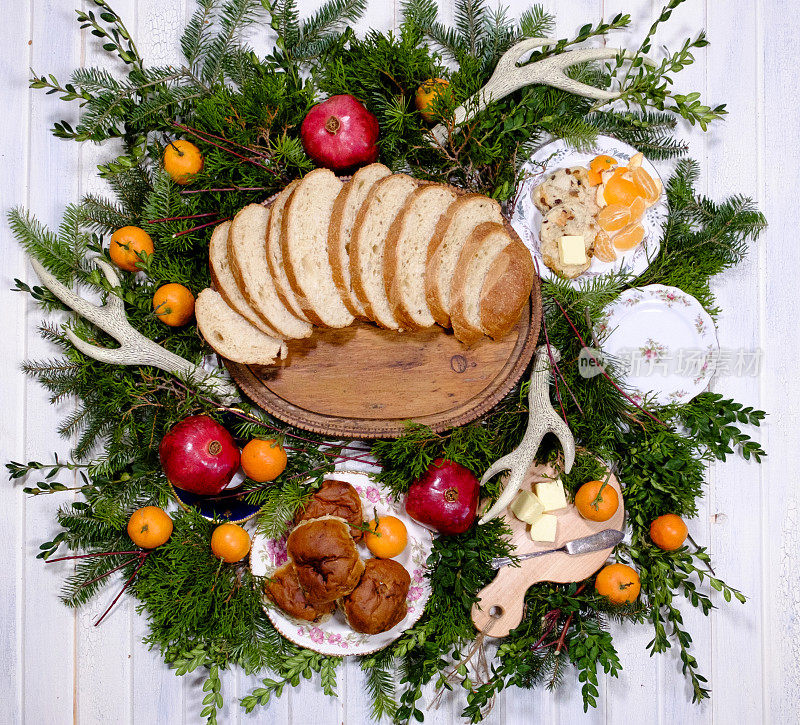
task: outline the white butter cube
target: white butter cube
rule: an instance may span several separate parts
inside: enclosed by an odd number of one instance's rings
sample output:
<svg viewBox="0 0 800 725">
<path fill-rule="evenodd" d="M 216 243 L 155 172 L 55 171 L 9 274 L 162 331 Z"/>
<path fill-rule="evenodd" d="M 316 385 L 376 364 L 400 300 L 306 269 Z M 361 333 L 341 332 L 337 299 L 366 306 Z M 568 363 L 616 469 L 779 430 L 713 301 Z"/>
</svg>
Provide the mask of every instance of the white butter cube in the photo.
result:
<svg viewBox="0 0 800 725">
<path fill-rule="evenodd" d="M 529 491 L 521 490 L 509 506 L 511 511 L 518 519 L 532 525 L 544 512 L 544 507 L 536 495 Z"/>
<path fill-rule="evenodd" d="M 560 480 L 540 482 L 536 484 L 536 495 L 544 507 L 544 512 L 549 512 L 565 508 L 568 504 L 566 494 Z"/>
<path fill-rule="evenodd" d="M 533 541 L 542 542 L 555 542 L 557 529 L 557 516 L 550 514 L 542 514 L 531 526 L 530 533 L 530 537 Z"/>
<path fill-rule="evenodd" d="M 559 243 L 559 254 L 561 263 L 565 265 L 578 265 L 585 264 L 587 260 L 584 237 L 580 235 L 565 235 L 560 238 Z"/>
</svg>

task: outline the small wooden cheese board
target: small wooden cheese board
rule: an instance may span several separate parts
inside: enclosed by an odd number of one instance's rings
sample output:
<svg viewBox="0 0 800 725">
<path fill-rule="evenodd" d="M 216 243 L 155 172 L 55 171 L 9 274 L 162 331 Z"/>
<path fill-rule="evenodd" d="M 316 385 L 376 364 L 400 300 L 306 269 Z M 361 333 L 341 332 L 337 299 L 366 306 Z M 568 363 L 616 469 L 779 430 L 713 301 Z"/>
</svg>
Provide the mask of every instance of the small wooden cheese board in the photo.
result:
<svg viewBox="0 0 800 725">
<path fill-rule="evenodd" d="M 494 580 L 479 593 L 479 598 L 472 610 L 472 619 L 478 630 L 492 637 L 504 637 L 521 623 L 524 613 L 524 598 L 529 587 L 540 582 L 570 583 L 582 581 L 596 572 L 609 557 L 611 548 L 579 555 L 570 555 L 564 552 L 555 552 L 523 561 L 517 566 L 508 565 L 501 568 Z M 612 518 L 604 522 L 594 522 L 584 519 L 573 505 L 554 513 L 558 518 L 556 541 L 552 543 L 539 543 L 531 540 L 525 523 L 516 518 L 507 509 L 505 517 L 513 533 L 511 541 L 515 546 L 514 553 L 518 555 L 557 548 L 569 541 L 610 529 L 622 530 L 624 523 L 624 503 L 619 483 L 614 475 L 610 473 L 608 482 L 619 494 L 620 506 Z M 534 465 L 529 469 L 523 489 L 533 490 L 535 483 L 557 478 L 560 470 L 553 465 Z"/>
<path fill-rule="evenodd" d="M 309 339 L 288 341 L 288 358 L 270 366 L 244 365 L 223 361 L 237 385 L 257 405 L 286 423 L 324 435 L 361 438 L 392 438 L 402 435 L 406 421 L 419 422 L 437 431 L 468 423 L 486 413 L 503 398 L 523 375 L 535 351 L 541 320 L 540 283 L 536 278 L 531 299 L 514 329 L 498 342 L 487 338 L 467 348 L 441 327 L 400 333 L 360 322 L 343 329 L 316 329 Z"/>
</svg>

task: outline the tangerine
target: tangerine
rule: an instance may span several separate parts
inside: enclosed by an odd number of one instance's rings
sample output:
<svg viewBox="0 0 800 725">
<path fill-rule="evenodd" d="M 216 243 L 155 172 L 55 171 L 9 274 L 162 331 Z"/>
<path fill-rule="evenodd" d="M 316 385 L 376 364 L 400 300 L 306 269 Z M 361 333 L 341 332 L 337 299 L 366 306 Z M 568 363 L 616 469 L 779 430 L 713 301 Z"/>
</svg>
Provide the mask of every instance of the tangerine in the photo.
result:
<svg viewBox="0 0 800 725">
<path fill-rule="evenodd" d="M 630 219 L 631 223 L 639 222 L 643 217 L 648 205 L 643 197 L 640 196 L 635 199 L 630 208 Z"/>
<path fill-rule="evenodd" d="M 631 222 L 631 208 L 622 204 L 609 204 L 602 208 L 598 215 L 597 219 L 601 229 L 607 232 L 611 232 L 621 230 Z"/>
<path fill-rule="evenodd" d="M 231 523 L 224 523 L 214 529 L 211 540 L 211 548 L 214 555 L 226 563 L 234 563 L 239 561 L 247 555 L 250 550 L 251 542 L 249 535 L 241 526 Z"/>
<path fill-rule="evenodd" d="M 607 204 L 621 204 L 629 208 L 639 194 L 639 192 L 632 180 L 624 178 L 624 174 L 628 173 L 626 168 L 618 168 L 606 183 L 603 194 Z"/>
<path fill-rule="evenodd" d="M 109 249 L 109 255 L 112 260 L 119 268 L 131 272 L 138 272 L 138 266 L 143 260 L 141 255 L 150 256 L 154 251 L 153 241 L 149 234 L 139 227 L 131 226 L 125 226 L 115 231 L 111 238 Z"/>
<path fill-rule="evenodd" d="M 369 531 L 365 536 L 365 544 L 374 556 L 380 558 L 391 558 L 397 556 L 407 547 L 407 530 L 405 524 L 395 516 L 383 516 L 369 523 Z"/>
<path fill-rule="evenodd" d="M 665 514 L 654 519 L 650 527 L 650 537 L 654 544 L 663 550 L 668 551 L 676 550 L 682 546 L 688 535 L 688 527 L 681 517 L 675 514 Z"/>
<path fill-rule="evenodd" d="M 191 291 L 186 287 L 177 283 L 168 283 L 158 288 L 153 297 L 153 306 L 156 316 L 165 324 L 172 327 L 179 327 L 188 323 L 194 315 L 195 299 Z"/>
<path fill-rule="evenodd" d="M 614 236 L 613 241 L 616 248 L 624 251 L 632 249 L 642 242 L 645 234 L 644 228 L 639 222 L 626 227 Z"/>
<path fill-rule="evenodd" d="M 619 497 L 615 488 L 606 482 L 594 480 L 582 485 L 575 496 L 574 503 L 580 514 L 586 519 L 601 522 L 609 520 L 617 511 L 619 504 Z"/>
<path fill-rule="evenodd" d="M 170 538 L 173 530 L 173 522 L 169 515 L 159 507 L 153 506 L 146 506 L 135 511 L 131 516 L 127 525 L 127 533 L 134 543 L 141 548 L 152 549 L 162 545 Z"/>
<path fill-rule="evenodd" d="M 644 156 L 642 152 L 638 152 L 631 157 L 627 165 L 627 170 L 632 171 L 637 168 L 640 168 L 644 159 Z"/>
<path fill-rule="evenodd" d="M 203 157 L 198 147 L 187 140 L 176 140 L 169 143 L 164 151 L 163 162 L 164 168 L 174 182 L 180 185 L 186 185 L 192 182 L 194 176 L 203 169 Z"/>
<path fill-rule="evenodd" d="M 427 80 L 420 85 L 416 92 L 415 99 L 415 104 L 422 117 L 429 122 L 434 121 L 434 115 L 432 107 L 435 98 L 439 96 L 449 86 L 449 82 L 445 79 L 439 78 L 433 78 Z"/>
<path fill-rule="evenodd" d="M 640 195 L 646 200 L 648 204 L 652 204 L 657 201 L 661 193 L 661 182 L 652 178 L 642 167 L 632 169 L 631 174 L 632 180 Z"/>
<path fill-rule="evenodd" d="M 595 157 L 589 164 L 590 171 L 600 173 L 611 169 L 618 164 L 617 160 L 613 157 L 601 154 Z"/>
<path fill-rule="evenodd" d="M 596 171 L 589 169 L 588 176 L 589 182 L 591 186 L 599 186 L 602 182 L 602 174 L 600 171 Z"/>
<path fill-rule="evenodd" d="M 594 250 L 594 257 L 603 262 L 611 262 L 615 261 L 617 257 L 611 238 L 606 232 L 601 229 L 595 237 Z"/>
<path fill-rule="evenodd" d="M 261 483 L 275 480 L 285 469 L 287 464 L 287 455 L 283 447 L 274 439 L 253 439 L 246 444 L 241 453 L 241 465 L 246 475 L 254 481 Z"/>
<path fill-rule="evenodd" d="M 634 602 L 639 595 L 641 588 L 640 578 L 635 570 L 629 566 L 619 563 L 615 563 L 606 566 L 598 573 L 595 582 L 596 591 L 610 600 L 613 604 L 625 604 Z"/>
</svg>

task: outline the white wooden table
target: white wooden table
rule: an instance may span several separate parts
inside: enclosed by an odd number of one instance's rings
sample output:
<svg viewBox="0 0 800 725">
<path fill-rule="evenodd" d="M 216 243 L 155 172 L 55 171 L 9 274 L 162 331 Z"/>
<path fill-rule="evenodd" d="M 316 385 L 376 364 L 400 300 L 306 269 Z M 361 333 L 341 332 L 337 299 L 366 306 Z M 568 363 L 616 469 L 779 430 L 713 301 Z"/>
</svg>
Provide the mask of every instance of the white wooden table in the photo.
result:
<svg viewBox="0 0 800 725">
<path fill-rule="evenodd" d="M 700 188 L 712 198 L 739 192 L 757 198 L 771 226 L 746 262 L 717 281 L 722 347 L 762 352 L 758 375 L 715 378 L 713 389 L 770 412 L 761 438 L 770 455 L 763 466 L 736 460 L 710 468 L 708 494 L 690 530 L 697 541 L 710 547 L 718 574 L 748 595 L 747 605 L 726 605 L 706 619 L 689 608 L 685 622 L 694 636 L 694 649 L 713 690 L 712 701 L 693 706 L 676 656 L 649 657 L 645 648 L 652 634 L 647 627 L 619 631 L 616 642 L 625 670 L 619 678 L 602 681 L 599 708 L 584 715 L 577 684 L 571 675 L 558 692 L 509 690 L 499 698 L 489 723 L 792 723 L 800 721 L 800 503 L 797 496 L 800 413 L 796 353 L 800 346 L 798 315 L 800 136 L 795 40 L 800 36 L 800 20 L 794 0 L 691 0 L 679 9 L 657 40 L 672 46 L 706 26 L 712 43 L 680 77 L 679 88 L 701 91 L 712 103 L 727 102 L 730 116 L 707 135 L 685 129 L 703 169 Z M 0 683 L 0 722 L 57 725 L 68 723 L 197 723 L 202 696 L 196 676 L 176 677 L 140 643 L 146 628 L 127 600 L 97 629 L 91 621 L 109 602 L 109 592 L 79 613 L 65 608 L 57 596 L 67 566 L 35 560 L 38 544 L 55 533 L 54 513 L 63 498 L 25 498 L 20 485 L 0 487 L 0 536 L 3 564 L 0 576 L 0 645 L 5 666 Z M 4 3 L 0 35 L 0 209 L 24 204 L 46 223 L 56 225 L 66 203 L 102 188 L 92 171 L 107 151 L 51 138 L 51 123 L 76 111 L 27 86 L 28 67 L 65 79 L 73 67 L 107 62 L 90 35 L 77 32 L 72 7 L 90 3 L 80 0 L 19 0 Z M 55 451 L 66 457 L 70 445 L 55 435 L 57 422 L 70 406 L 52 407 L 41 388 L 21 375 L 20 361 L 55 354 L 34 332 L 41 316 L 25 296 L 8 292 L 15 277 L 35 283 L 35 277 L 4 223 L 0 227 L 0 341 L 0 460 L 49 460 Z M 368 702 L 357 665 L 341 669 L 338 700 L 324 696 L 315 683 L 305 683 L 247 717 L 234 703 L 259 682 L 240 673 L 225 678 L 220 722 L 359 723 L 368 721 Z M 194 0 L 113 0 L 146 59 L 156 65 L 177 60 L 177 40 Z M 558 38 L 573 33 L 579 25 L 630 11 L 634 29 L 614 36 L 614 44 L 637 44 L 662 2 L 654 0 L 547 0 L 543 5 L 559 14 Z M 400 0 L 371 0 L 370 10 L 356 30 L 393 28 L 399 17 Z M 427 715 L 432 723 L 457 723 L 459 712 L 452 698 Z M 452 18 L 452 2 L 440 0 L 444 20 Z M 514 0 L 510 12 L 520 14 L 529 2 Z M 318 4 L 313 0 L 300 0 L 306 15 Z"/>
</svg>

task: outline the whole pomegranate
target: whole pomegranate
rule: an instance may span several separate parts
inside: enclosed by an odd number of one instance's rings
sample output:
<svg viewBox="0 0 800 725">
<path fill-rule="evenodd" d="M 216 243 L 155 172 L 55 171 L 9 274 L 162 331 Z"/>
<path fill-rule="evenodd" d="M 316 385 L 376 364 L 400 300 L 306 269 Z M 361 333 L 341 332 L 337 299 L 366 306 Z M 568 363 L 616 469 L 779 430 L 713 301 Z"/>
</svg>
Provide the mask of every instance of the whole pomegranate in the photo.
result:
<svg viewBox="0 0 800 725">
<path fill-rule="evenodd" d="M 441 534 L 451 535 L 465 533 L 474 522 L 479 501 L 479 482 L 472 472 L 463 466 L 452 461 L 440 458 L 433 461 L 424 474 L 410 485 L 405 505 L 406 511 L 411 518 Z"/>
<path fill-rule="evenodd" d="M 301 131 L 303 146 L 310 157 L 319 165 L 335 171 L 339 171 L 374 162 L 378 159 L 377 143 L 379 132 L 378 120 L 368 109 L 353 96 L 345 94 L 332 96 L 326 100 L 312 107 L 303 121 Z"/>
<path fill-rule="evenodd" d="M 178 488 L 200 495 L 211 495 L 220 493 L 228 484 L 240 466 L 240 453 L 230 433 L 221 425 L 208 416 L 197 415 L 189 417 L 178 423 L 164 436 L 158 449 L 162 467 L 169 481 Z"/>
</svg>

